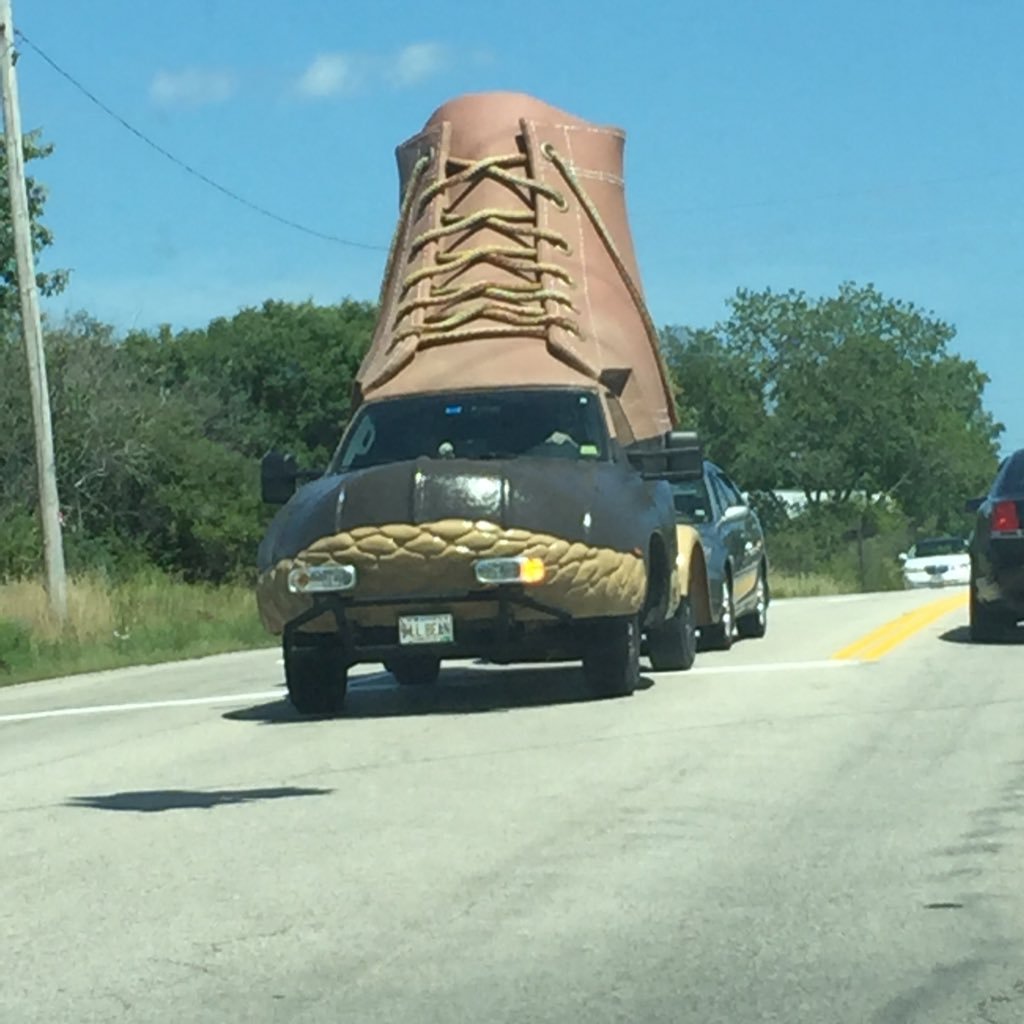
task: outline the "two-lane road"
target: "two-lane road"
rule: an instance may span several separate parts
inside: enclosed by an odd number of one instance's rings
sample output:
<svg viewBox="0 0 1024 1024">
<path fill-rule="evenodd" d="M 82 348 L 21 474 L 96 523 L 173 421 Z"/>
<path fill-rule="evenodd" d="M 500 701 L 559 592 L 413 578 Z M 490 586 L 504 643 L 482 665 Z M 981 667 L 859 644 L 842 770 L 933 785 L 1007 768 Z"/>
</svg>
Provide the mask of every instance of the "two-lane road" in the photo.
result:
<svg viewBox="0 0 1024 1024">
<path fill-rule="evenodd" d="M 1024 646 L 976 647 L 966 643 L 964 607 L 937 606 L 931 592 L 776 603 L 767 638 L 701 657 L 691 673 L 647 675 L 648 685 L 627 701 L 586 702 L 574 670 L 453 667 L 435 688 L 399 689 L 374 671 L 358 676 L 346 719 L 315 723 L 296 720 L 281 698 L 279 657 L 272 651 L 0 689 L 0 1022 L 290 1022 L 422 1024 L 538 1021 L 833 1024 L 1021 1024 L 1024 1002 Z"/>
</svg>

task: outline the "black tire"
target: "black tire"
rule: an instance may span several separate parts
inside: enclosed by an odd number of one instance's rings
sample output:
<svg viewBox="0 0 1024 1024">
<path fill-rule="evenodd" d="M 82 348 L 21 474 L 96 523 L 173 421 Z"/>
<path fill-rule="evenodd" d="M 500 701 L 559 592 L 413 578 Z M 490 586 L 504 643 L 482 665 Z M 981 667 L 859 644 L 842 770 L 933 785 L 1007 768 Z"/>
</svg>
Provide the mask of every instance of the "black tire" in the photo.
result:
<svg viewBox="0 0 1024 1024">
<path fill-rule="evenodd" d="M 299 714 L 316 717 L 330 717 L 340 714 L 343 708 L 347 689 L 347 664 L 342 650 L 337 643 L 318 638 L 299 642 L 285 640 L 283 647 L 286 685 L 290 701 Z"/>
<path fill-rule="evenodd" d="M 623 697 L 631 695 L 639 683 L 640 632 L 638 617 L 606 619 L 596 624 L 588 631 L 587 644 L 583 659 L 583 674 L 586 687 L 597 698 Z"/>
<path fill-rule="evenodd" d="M 765 637 L 767 630 L 767 617 L 769 602 L 769 591 L 763 563 L 758 569 L 758 578 L 755 591 L 756 595 L 756 606 L 754 611 L 744 614 L 737 619 L 737 629 L 739 637 L 749 639 L 759 639 Z"/>
<path fill-rule="evenodd" d="M 423 654 L 415 655 L 399 655 L 385 660 L 384 666 L 393 676 L 399 684 L 404 686 L 417 685 L 433 685 L 438 681 L 441 665 L 441 658 L 435 655 Z"/>
<path fill-rule="evenodd" d="M 1001 614 L 999 609 L 978 600 L 974 581 L 972 579 L 970 586 L 969 612 L 970 626 L 969 630 L 971 641 L 977 643 L 996 643 L 1006 638 L 1009 631 L 1009 622 L 1005 615 Z"/>
<path fill-rule="evenodd" d="M 736 632 L 735 609 L 731 575 L 727 573 L 723 581 L 722 604 L 719 621 L 702 627 L 701 632 L 700 649 L 726 651 L 732 647 Z"/>
<path fill-rule="evenodd" d="M 648 631 L 647 638 L 647 652 L 653 668 L 657 671 L 685 671 L 690 669 L 695 662 L 697 644 L 695 619 L 692 602 L 687 594 L 681 598 L 675 614 L 665 623 Z"/>
</svg>

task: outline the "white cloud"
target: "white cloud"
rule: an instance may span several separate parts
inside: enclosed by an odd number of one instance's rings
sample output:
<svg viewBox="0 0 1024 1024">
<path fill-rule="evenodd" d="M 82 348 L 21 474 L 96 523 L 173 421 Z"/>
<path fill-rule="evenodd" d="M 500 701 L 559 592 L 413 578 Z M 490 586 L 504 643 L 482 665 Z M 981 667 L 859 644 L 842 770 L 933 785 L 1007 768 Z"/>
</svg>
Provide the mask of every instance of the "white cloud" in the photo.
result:
<svg viewBox="0 0 1024 1024">
<path fill-rule="evenodd" d="M 303 96 L 316 99 L 353 94 L 365 86 L 389 84 L 397 88 L 410 87 L 444 70 L 449 64 L 448 48 L 436 43 L 423 42 L 408 45 L 390 56 L 377 56 L 355 53 L 323 53 L 316 56 L 297 81 L 296 89 Z"/>
<path fill-rule="evenodd" d="M 363 78 L 360 59 L 353 55 L 336 53 L 318 55 L 302 75 L 297 84 L 298 91 L 307 97 L 320 98 L 353 93 L 359 86 Z"/>
<path fill-rule="evenodd" d="M 408 45 L 390 60 L 389 77 L 400 87 L 413 85 L 443 70 L 447 64 L 447 51 L 442 45 L 427 42 Z"/>
<path fill-rule="evenodd" d="M 150 85 L 150 96 L 153 101 L 163 106 L 198 106 L 223 102 L 231 98 L 237 90 L 238 84 L 236 76 L 230 71 L 193 68 L 188 68 L 178 71 L 157 71 Z"/>
</svg>

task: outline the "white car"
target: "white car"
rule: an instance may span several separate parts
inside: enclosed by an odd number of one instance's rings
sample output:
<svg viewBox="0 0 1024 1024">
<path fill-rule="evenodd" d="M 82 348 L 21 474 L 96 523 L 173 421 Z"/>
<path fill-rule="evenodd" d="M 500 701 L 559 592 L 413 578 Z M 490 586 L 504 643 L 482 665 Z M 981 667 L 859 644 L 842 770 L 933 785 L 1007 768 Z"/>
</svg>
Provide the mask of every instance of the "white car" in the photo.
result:
<svg viewBox="0 0 1024 1024">
<path fill-rule="evenodd" d="M 903 578 L 905 588 L 909 589 L 951 586 L 968 586 L 970 581 L 970 557 L 965 540 L 957 537 L 937 537 L 919 541 L 907 552 L 898 556 L 903 565 Z"/>
</svg>

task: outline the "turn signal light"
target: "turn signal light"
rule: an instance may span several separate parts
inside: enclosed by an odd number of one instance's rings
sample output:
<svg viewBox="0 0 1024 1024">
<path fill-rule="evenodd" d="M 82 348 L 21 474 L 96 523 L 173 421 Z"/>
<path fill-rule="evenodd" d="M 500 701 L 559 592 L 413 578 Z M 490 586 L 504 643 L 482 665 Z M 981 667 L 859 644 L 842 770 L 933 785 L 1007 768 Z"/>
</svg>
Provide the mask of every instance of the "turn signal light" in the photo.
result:
<svg viewBox="0 0 1024 1024">
<path fill-rule="evenodd" d="M 1016 501 L 1004 501 L 996 504 L 992 517 L 992 533 L 1015 533 L 1020 531 L 1021 525 Z"/>
<path fill-rule="evenodd" d="M 493 585 L 510 584 L 538 584 L 544 581 L 547 572 L 544 563 L 540 558 L 518 557 L 503 557 L 484 559 L 475 563 L 475 576 L 480 583 Z"/>
<path fill-rule="evenodd" d="M 528 558 L 523 561 L 520 570 L 520 580 L 525 584 L 537 584 L 543 582 L 547 573 L 543 561 L 537 558 Z"/>
</svg>

